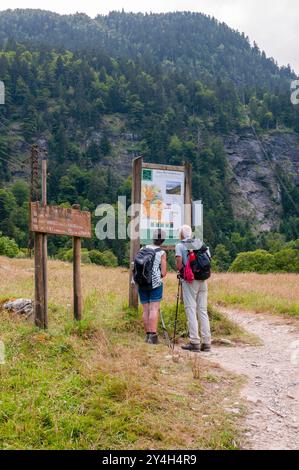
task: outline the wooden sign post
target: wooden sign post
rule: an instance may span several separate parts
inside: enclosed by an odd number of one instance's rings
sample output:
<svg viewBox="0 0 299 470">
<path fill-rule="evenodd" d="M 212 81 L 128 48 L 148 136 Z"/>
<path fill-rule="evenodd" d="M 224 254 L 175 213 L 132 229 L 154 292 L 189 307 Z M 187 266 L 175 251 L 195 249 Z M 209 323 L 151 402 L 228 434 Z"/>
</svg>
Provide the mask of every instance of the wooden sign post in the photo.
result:
<svg viewBox="0 0 299 470">
<path fill-rule="evenodd" d="M 47 264 L 48 252 L 48 245 L 47 234 L 43 233 L 42 236 L 42 259 L 43 267 L 42 265 L 43 279 L 43 288 L 44 296 L 43 300 L 44 308 L 43 323 L 43 328 L 46 329 L 48 328 L 48 280 L 47 282 L 48 274 Z M 42 203 L 43 207 L 47 207 L 47 152 L 44 152 L 42 162 Z"/>
<path fill-rule="evenodd" d="M 73 292 L 74 316 L 75 320 L 79 321 L 82 319 L 83 301 L 82 293 L 81 274 L 81 237 L 73 237 Z M 80 205 L 72 205 L 73 209 L 80 210 Z"/>
<path fill-rule="evenodd" d="M 140 236 L 136 237 L 135 229 L 133 225 L 131 225 L 130 244 L 130 264 L 129 287 L 129 308 L 138 308 L 138 292 L 133 280 L 133 265 L 135 257 L 138 252 L 140 248 Z M 143 161 L 142 157 L 138 157 L 133 160 L 132 188 L 132 195 L 131 200 L 132 208 L 136 204 L 141 204 L 141 189 L 142 167 Z M 140 229 L 138 220 L 136 231 L 138 234 Z M 131 213 L 131 217 L 136 217 L 136 214 Z M 138 218 L 140 221 L 140 213 Z"/>
<path fill-rule="evenodd" d="M 162 248 L 169 250 L 173 249 L 178 240 L 178 231 L 181 225 L 186 224 L 191 225 L 192 212 L 191 187 L 191 165 L 187 163 L 181 166 L 175 166 L 150 163 L 144 163 L 141 156 L 133 160 L 132 187 L 132 206 L 139 204 L 140 214 L 131 213 L 131 217 L 138 218 L 137 223 L 131 225 L 130 258 L 129 306 L 132 308 L 138 308 L 138 293 L 133 281 L 133 275 L 132 270 L 134 259 L 141 245 L 151 244 L 154 230 L 160 228 L 166 232 L 167 238 Z M 136 238 L 136 231 L 138 235 Z"/>
<path fill-rule="evenodd" d="M 82 296 L 81 273 L 81 238 L 75 237 L 73 239 L 73 283 L 74 305 L 74 318 L 78 321 L 82 319 L 82 315 L 83 303 Z"/>
<path fill-rule="evenodd" d="M 34 249 L 35 271 L 35 301 L 34 305 L 35 319 L 35 323 L 37 327 L 45 329 L 47 328 L 47 317 L 45 307 L 45 292 L 46 290 L 44 273 L 43 266 L 43 234 L 36 232 L 34 238 Z"/>
<path fill-rule="evenodd" d="M 83 305 L 82 298 L 81 275 L 81 238 L 91 238 L 91 216 L 90 212 L 80 210 L 80 206 L 76 205 L 71 209 L 55 206 L 40 205 L 37 201 L 30 204 L 30 230 L 35 233 L 35 324 L 40 328 L 46 329 L 48 325 L 47 314 L 47 254 L 45 248 L 46 245 L 44 237 L 48 234 L 59 235 L 64 235 L 73 237 L 73 274 L 74 296 L 74 318 L 81 321 Z"/>
</svg>

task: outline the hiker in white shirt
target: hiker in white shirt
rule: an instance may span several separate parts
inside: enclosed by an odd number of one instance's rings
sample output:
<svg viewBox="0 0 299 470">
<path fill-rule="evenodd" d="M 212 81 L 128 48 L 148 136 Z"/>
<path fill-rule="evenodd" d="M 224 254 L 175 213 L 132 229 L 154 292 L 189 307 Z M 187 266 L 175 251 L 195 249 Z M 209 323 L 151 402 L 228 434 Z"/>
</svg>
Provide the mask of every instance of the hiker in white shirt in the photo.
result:
<svg viewBox="0 0 299 470">
<path fill-rule="evenodd" d="M 181 347 L 182 349 L 194 352 L 198 352 L 203 351 L 207 352 L 211 350 L 211 337 L 210 324 L 207 307 L 208 299 L 208 290 L 207 281 L 193 280 L 193 282 L 189 283 L 182 279 L 182 287 L 185 310 L 188 322 L 190 343 Z M 188 260 L 188 249 L 185 242 L 192 239 L 192 230 L 190 226 L 185 225 L 180 228 L 180 238 L 182 241 L 176 245 L 176 263 L 178 271 L 182 275 Z M 193 240 L 197 245 L 197 249 L 204 244 L 199 240 Z M 200 335 L 199 332 L 199 321 L 200 323 Z"/>
</svg>

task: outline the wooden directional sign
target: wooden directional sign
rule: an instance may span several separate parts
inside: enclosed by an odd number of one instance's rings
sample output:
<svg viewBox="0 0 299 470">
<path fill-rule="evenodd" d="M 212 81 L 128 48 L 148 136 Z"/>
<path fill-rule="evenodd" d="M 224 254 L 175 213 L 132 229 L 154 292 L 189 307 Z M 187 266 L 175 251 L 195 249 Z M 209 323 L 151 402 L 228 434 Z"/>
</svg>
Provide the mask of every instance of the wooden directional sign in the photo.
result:
<svg viewBox="0 0 299 470">
<path fill-rule="evenodd" d="M 65 208 L 58 206 L 42 206 L 37 202 L 30 203 L 30 230 L 34 232 L 57 235 L 62 235 L 83 238 L 91 238 L 91 216 L 90 212 L 73 209 Z"/>
</svg>

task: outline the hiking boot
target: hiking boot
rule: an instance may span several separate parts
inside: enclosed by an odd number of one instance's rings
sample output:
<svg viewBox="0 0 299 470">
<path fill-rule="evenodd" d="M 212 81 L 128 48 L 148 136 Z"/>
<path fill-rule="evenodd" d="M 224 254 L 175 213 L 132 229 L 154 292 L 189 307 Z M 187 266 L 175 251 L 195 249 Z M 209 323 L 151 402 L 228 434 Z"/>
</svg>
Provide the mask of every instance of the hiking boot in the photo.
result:
<svg viewBox="0 0 299 470">
<path fill-rule="evenodd" d="M 201 349 L 199 344 L 196 344 L 191 343 L 181 346 L 181 350 L 182 349 L 186 351 L 194 352 L 199 353 Z"/>
<path fill-rule="evenodd" d="M 200 350 L 203 352 L 211 352 L 211 345 L 209 344 L 203 344 L 205 343 L 201 344 Z"/>
<path fill-rule="evenodd" d="M 145 339 L 145 343 L 148 343 L 149 339 L 149 335 L 151 334 L 147 333 L 146 334 Z"/>
<path fill-rule="evenodd" d="M 160 344 L 159 343 L 158 335 L 155 333 L 150 333 L 148 336 L 148 344 L 156 345 Z"/>
</svg>

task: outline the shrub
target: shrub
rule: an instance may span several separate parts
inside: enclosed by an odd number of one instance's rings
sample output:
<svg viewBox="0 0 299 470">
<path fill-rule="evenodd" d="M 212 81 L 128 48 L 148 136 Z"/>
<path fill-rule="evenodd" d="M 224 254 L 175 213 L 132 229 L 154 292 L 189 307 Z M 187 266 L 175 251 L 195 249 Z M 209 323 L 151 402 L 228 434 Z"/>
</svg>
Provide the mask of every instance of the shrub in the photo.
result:
<svg viewBox="0 0 299 470">
<path fill-rule="evenodd" d="M 299 239 L 295 240 L 294 240 L 287 243 L 284 248 L 288 248 L 296 250 L 299 250 Z"/>
<path fill-rule="evenodd" d="M 13 258 L 17 256 L 19 252 L 19 249 L 17 244 L 14 240 L 7 237 L 1 236 L 1 232 L 0 235 L 0 255 L 3 255 L 8 257 Z"/>
<path fill-rule="evenodd" d="M 96 250 L 91 250 L 90 252 L 89 250 L 89 255 L 91 262 L 91 263 L 99 265 L 103 264 L 102 263 L 102 253 L 100 251 Z"/>
<path fill-rule="evenodd" d="M 20 248 L 18 253 L 16 257 L 19 259 L 25 259 L 29 257 L 28 249 L 24 248 Z"/>
<path fill-rule="evenodd" d="M 240 253 L 232 264 L 229 271 L 232 272 L 256 272 L 260 273 L 277 272 L 282 272 L 299 273 L 299 250 L 297 249 L 297 245 L 293 244 L 294 248 L 290 248 L 286 247 L 279 251 L 275 252 L 272 254 L 264 250 L 257 250 L 253 252 Z"/>
<path fill-rule="evenodd" d="M 295 249 L 286 248 L 274 254 L 274 257 L 275 267 L 277 271 L 297 273 L 299 272 L 299 250 Z"/>
<path fill-rule="evenodd" d="M 247 252 L 239 253 L 237 257 L 234 261 L 230 267 L 229 271 L 238 273 L 243 272 L 251 272 L 266 273 L 275 271 L 275 257 L 271 254 L 264 250 L 257 250 L 253 252 Z"/>
<path fill-rule="evenodd" d="M 101 252 L 97 250 L 93 250 L 89 252 L 89 256 L 92 263 L 99 265 L 105 266 L 114 267 L 118 266 L 118 262 L 117 258 L 111 250 L 107 250 L 103 252 Z"/>
<path fill-rule="evenodd" d="M 90 264 L 91 262 L 88 251 L 87 249 L 83 249 L 81 253 L 81 262 L 84 264 Z"/>
<path fill-rule="evenodd" d="M 63 261 L 70 262 L 74 261 L 73 260 L 73 249 L 71 248 L 72 249 L 64 250 L 60 251 L 58 255 L 57 254 L 57 258 Z M 81 262 L 85 264 L 90 264 L 91 262 L 88 251 L 87 249 L 83 248 L 81 251 Z"/>
</svg>

